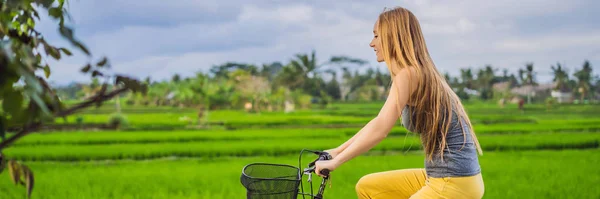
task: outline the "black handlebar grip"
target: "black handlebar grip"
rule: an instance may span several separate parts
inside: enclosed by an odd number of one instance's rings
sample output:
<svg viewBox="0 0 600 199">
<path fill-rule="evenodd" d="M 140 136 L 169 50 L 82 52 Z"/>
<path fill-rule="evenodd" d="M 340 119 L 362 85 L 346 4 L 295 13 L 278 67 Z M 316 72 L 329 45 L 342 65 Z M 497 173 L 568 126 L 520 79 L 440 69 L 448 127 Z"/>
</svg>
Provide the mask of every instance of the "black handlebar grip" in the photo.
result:
<svg viewBox="0 0 600 199">
<path fill-rule="evenodd" d="M 321 174 L 325 176 L 329 176 L 330 171 L 328 170 L 330 169 L 322 169 L 320 172 Z"/>
<path fill-rule="evenodd" d="M 325 152 L 324 152 L 321 154 L 320 155 L 319 159 L 322 160 L 331 160 L 332 158 L 330 154 Z"/>
</svg>

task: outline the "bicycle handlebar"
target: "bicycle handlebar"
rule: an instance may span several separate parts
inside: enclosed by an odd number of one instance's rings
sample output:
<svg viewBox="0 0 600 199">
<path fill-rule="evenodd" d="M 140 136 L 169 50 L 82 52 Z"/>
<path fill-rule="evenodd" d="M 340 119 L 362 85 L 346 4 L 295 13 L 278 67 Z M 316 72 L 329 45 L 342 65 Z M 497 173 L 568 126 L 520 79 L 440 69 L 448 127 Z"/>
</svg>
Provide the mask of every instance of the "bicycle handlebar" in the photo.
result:
<svg viewBox="0 0 600 199">
<path fill-rule="evenodd" d="M 330 174 L 330 170 L 326 168 L 321 169 L 320 173 L 323 177 L 317 194 L 316 195 L 312 195 L 313 191 L 312 188 L 311 173 L 316 173 L 316 169 L 315 164 L 317 161 L 324 160 L 330 160 L 334 158 L 328 153 L 324 151 L 316 151 L 305 149 L 304 149 L 300 152 L 299 163 L 299 167 L 301 164 L 302 153 L 305 151 L 309 151 L 319 156 L 318 158 L 308 164 L 308 168 L 304 168 L 304 174 L 308 174 L 309 176 L 308 181 L 311 182 L 311 194 L 308 194 L 314 198 L 312 199 L 322 199 L 325 187 L 326 182 L 329 180 Z M 304 197 L 304 195 L 306 194 L 302 193 Z"/>
<path fill-rule="evenodd" d="M 332 159 L 332 157 L 329 153 L 321 151 L 315 151 L 314 153 L 320 156 L 319 157 L 319 158 L 310 163 L 309 162 L 309 167 L 314 167 L 316 162 L 320 160 L 328 160 Z M 326 178 L 329 177 L 330 170 L 326 168 L 320 171 L 320 173 L 326 177 Z M 311 170 L 314 172 L 314 169 Z"/>
</svg>

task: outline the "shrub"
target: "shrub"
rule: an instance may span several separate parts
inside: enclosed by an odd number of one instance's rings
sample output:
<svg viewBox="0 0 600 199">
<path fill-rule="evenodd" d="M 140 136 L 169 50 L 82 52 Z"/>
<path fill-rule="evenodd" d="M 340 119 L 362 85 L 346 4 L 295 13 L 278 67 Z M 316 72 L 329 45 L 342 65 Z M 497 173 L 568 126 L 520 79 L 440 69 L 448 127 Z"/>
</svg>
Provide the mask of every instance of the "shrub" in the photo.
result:
<svg viewBox="0 0 600 199">
<path fill-rule="evenodd" d="M 119 129 L 127 126 L 128 124 L 128 122 L 125 116 L 121 114 L 117 113 L 115 113 L 109 117 L 109 126 L 113 128 Z"/>
<path fill-rule="evenodd" d="M 554 106 L 557 102 L 557 100 L 555 98 L 551 97 L 547 97 L 545 101 L 547 109 L 549 109 L 553 107 L 553 104 Z"/>
</svg>

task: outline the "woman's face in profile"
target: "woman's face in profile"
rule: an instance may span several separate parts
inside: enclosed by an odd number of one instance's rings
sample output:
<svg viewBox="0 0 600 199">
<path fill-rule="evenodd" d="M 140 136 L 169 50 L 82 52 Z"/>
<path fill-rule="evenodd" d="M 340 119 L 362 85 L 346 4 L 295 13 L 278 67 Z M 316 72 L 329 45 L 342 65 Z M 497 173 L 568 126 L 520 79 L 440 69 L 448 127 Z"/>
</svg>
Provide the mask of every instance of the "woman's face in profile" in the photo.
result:
<svg viewBox="0 0 600 199">
<path fill-rule="evenodd" d="M 378 62 L 382 62 L 384 61 L 383 57 L 381 53 L 381 44 L 379 36 L 377 30 L 378 22 L 376 22 L 373 28 L 373 32 L 374 36 L 371 42 L 370 43 L 370 48 L 371 46 L 374 50 L 376 55 L 376 58 Z"/>
</svg>

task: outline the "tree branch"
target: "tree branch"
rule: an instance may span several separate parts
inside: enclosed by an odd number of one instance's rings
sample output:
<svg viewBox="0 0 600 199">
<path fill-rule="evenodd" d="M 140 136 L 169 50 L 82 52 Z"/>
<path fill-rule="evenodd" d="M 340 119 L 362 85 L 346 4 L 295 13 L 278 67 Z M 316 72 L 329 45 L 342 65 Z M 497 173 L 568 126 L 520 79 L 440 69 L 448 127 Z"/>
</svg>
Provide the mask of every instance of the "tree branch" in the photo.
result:
<svg viewBox="0 0 600 199">
<path fill-rule="evenodd" d="M 31 132 L 36 131 L 41 125 L 40 121 L 35 123 L 31 124 L 22 129 L 22 130 L 13 136 L 8 139 L 5 140 L 0 143 L 0 151 L 17 140 Z"/>
<path fill-rule="evenodd" d="M 97 96 L 89 100 L 76 105 L 64 111 L 55 114 L 55 117 L 61 117 L 69 115 L 78 110 L 81 109 L 85 108 L 95 103 L 108 100 L 119 94 L 129 89 L 125 87 L 123 87 L 116 90 L 114 90 L 109 93 L 105 95 L 101 95 L 103 94 L 101 93 Z"/>
<path fill-rule="evenodd" d="M 125 87 L 124 87 L 114 90 L 107 94 L 100 93 L 96 96 L 91 99 L 84 102 L 78 104 L 64 111 L 59 112 L 54 115 L 56 117 L 63 117 L 72 114 L 77 111 L 92 105 L 92 104 L 97 103 L 108 100 L 117 95 L 128 90 L 129 89 Z M 42 126 L 42 122 L 36 122 L 31 124 L 27 125 L 20 131 L 13 136 L 5 140 L 0 143 L 0 151 L 16 141 L 22 137 L 32 132 L 36 131 Z"/>
</svg>

